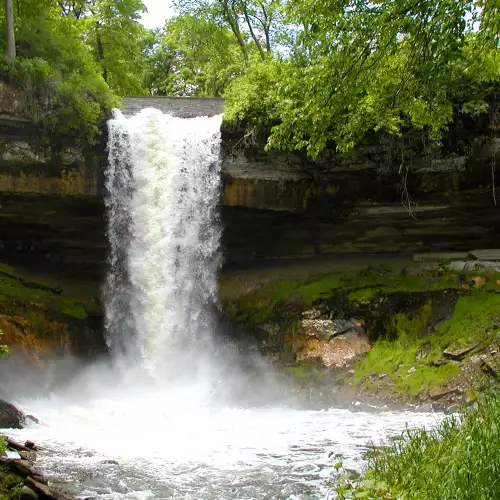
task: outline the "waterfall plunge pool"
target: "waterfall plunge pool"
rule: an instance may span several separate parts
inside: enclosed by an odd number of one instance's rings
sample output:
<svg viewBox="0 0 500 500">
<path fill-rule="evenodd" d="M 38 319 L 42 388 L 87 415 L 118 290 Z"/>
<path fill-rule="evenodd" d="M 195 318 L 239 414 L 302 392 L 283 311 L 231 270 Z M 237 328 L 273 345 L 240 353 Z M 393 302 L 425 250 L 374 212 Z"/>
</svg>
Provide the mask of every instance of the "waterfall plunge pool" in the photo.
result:
<svg viewBox="0 0 500 500">
<path fill-rule="evenodd" d="M 249 408 L 211 405 L 202 395 L 204 388 L 182 387 L 151 390 L 137 387 L 132 391 L 119 391 L 85 398 L 52 396 L 46 399 L 19 401 L 20 408 L 38 417 L 41 422 L 22 430 L 8 430 L 7 434 L 18 441 L 33 440 L 42 448 L 37 461 L 38 468 L 60 487 L 79 498 L 148 500 L 153 499 L 326 499 L 333 464 L 340 460 L 347 468 L 362 470 L 362 454 L 371 444 L 381 445 L 408 428 L 435 426 L 442 416 L 437 414 L 387 411 L 378 413 L 352 412 L 346 409 L 302 410 L 284 407 Z"/>
</svg>

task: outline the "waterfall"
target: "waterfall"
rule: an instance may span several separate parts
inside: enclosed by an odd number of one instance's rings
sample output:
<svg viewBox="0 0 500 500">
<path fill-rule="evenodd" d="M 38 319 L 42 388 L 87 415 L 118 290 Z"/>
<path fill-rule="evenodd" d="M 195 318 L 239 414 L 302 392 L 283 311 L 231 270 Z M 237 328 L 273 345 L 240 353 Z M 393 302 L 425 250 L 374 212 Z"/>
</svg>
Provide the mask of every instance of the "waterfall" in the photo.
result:
<svg viewBox="0 0 500 500">
<path fill-rule="evenodd" d="M 109 159 L 105 183 L 110 248 L 109 269 L 104 294 L 106 314 L 105 318 L 108 346 L 115 357 L 140 364 L 150 372 L 157 373 L 165 364 L 179 359 L 178 352 L 210 336 L 213 306 L 216 301 L 220 230 L 216 208 L 220 187 L 220 134 L 221 116 L 183 119 L 164 114 L 157 109 L 145 109 L 131 117 L 126 117 L 118 110 L 114 110 L 114 118 L 109 121 Z"/>
</svg>

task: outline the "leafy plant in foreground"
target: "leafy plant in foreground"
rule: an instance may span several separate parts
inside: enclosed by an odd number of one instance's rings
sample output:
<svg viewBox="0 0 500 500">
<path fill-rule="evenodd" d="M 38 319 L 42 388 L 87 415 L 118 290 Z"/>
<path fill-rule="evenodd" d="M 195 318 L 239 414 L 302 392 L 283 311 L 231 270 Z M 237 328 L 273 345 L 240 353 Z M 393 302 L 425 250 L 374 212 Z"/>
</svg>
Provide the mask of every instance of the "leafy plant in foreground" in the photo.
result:
<svg viewBox="0 0 500 500">
<path fill-rule="evenodd" d="M 341 463 L 335 464 L 336 474 L 331 486 L 338 499 L 363 498 L 378 500 L 404 499 L 409 500 L 486 500 L 500 497 L 500 432 L 500 394 L 492 388 L 480 397 L 474 407 L 464 410 L 459 417 L 453 416 L 446 419 L 433 430 L 407 430 L 401 440 L 396 440 L 387 448 L 375 451 L 368 458 L 368 466 L 365 475 L 358 479 L 352 477 L 343 468 Z"/>
</svg>

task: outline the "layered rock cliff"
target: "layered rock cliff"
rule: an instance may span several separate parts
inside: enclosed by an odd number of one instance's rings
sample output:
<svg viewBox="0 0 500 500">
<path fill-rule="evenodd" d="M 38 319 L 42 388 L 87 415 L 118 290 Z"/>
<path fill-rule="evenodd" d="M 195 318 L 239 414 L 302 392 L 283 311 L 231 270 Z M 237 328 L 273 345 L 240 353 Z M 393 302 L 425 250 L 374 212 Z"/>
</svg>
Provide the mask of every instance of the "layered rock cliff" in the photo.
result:
<svg viewBox="0 0 500 500">
<path fill-rule="evenodd" d="M 500 247 L 500 227 L 495 188 L 495 158 L 500 152 L 500 140 L 483 124 L 470 124 L 459 131 L 454 130 L 440 148 L 429 148 L 418 133 L 402 139 L 373 138 L 351 155 L 339 155 L 329 150 L 315 163 L 298 153 L 264 152 L 263 144 L 249 144 L 243 132 L 224 128 L 223 133 L 223 188 L 220 201 L 226 274 L 233 267 L 253 265 L 269 260 L 311 257 L 325 257 L 348 254 L 370 255 L 375 254 L 404 254 L 426 251 Z M 100 141 L 91 149 L 85 150 L 62 137 L 44 135 L 21 109 L 22 95 L 3 85 L 0 103 L 0 260 L 28 273 L 44 273 L 64 284 L 62 295 L 83 307 L 85 317 L 77 318 L 55 309 L 48 312 L 43 303 L 39 308 L 46 326 L 64 324 L 55 336 L 63 343 L 68 331 L 80 332 L 99 328 L 102 317 L 96 304 L 106 266 L 107 249 L 105 212 L 102 199 L 106 136 L 104 123 Z M 1 292 L 3 313 L 8 312 L 4 329 L 9 336 L 20 325 L 29 333 L 31 326 L 22 322 L 24 306 L 14 303 Z M 190 113 L 196 101 L 189 101 Z"/>
</svg>

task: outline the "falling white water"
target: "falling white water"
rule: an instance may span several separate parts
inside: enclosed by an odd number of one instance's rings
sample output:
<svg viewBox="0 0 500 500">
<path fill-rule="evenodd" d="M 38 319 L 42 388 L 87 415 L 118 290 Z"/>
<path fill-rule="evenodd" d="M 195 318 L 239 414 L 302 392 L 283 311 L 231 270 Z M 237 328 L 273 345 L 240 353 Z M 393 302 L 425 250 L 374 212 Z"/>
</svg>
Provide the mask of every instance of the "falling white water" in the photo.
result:
<svg viewBox="0 0 500 500">
<path fill-rule="evenodd" d="M 220 233 L 216 210 L 220 186 L 220 166 L 219 157 L 221 116 L 184 119 L 174 117 L 153 109 L 145 109 L 128 119 L 117 110 L 109 125 L 109 165 L 106 175 L 106 203 L 109 216 L 108 234 L 111 248 L 109 273 L 105 289 L 106 325 L 109 345 L 115 356 L 124 356 L 129 360 L 139 354 L 143 365 L 153 374 L 175 358 L 178 351 L 196 339 L 200 341 L 210 335 L 211 309 L 216 299 L 216 274 L 219 263 L 218 252 Z"/>
</svg>

